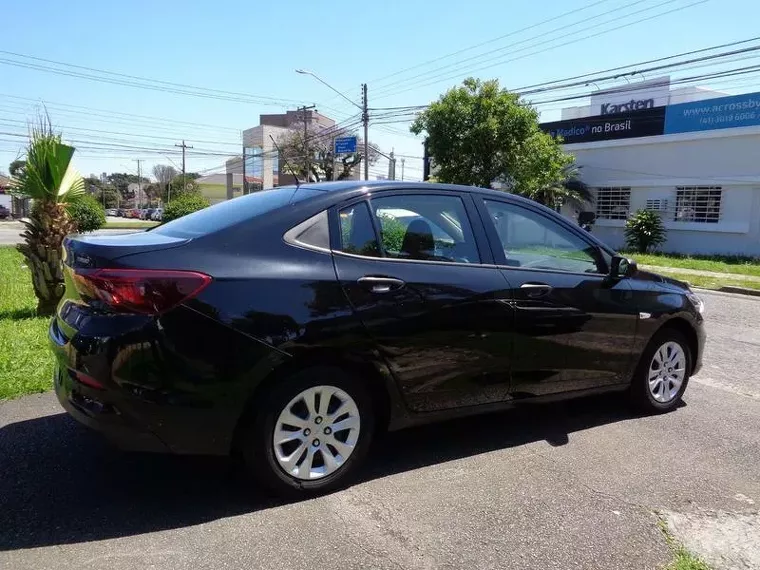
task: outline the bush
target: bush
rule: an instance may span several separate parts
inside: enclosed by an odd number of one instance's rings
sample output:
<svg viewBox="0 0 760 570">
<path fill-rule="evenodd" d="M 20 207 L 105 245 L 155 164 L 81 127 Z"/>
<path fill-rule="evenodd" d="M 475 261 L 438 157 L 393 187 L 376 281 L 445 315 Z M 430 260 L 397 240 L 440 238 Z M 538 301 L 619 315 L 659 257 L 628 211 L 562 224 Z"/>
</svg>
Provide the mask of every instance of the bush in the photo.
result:
<svg viewBox="0 0 760 570">
<path fill-rule="evenodd" d="M 75 201 L 67 205 L 68 212 L 76 226 L 78 232 L 91 232 L 102 228 L 106 222 L 105 211 L 101 203 L 91 195 L 83 195 Z"/>
<path fill-rule="evenodd" d="M 166 207 L 163 212 L 162 221 L 167 222 L 181 217 L 194 212 L 200 210 L 209 206 L 209 202 L 203 196 L 196 194 L 184 195 L 172 200 Z"/>
<path fill-rule="evenodd" d="M 406 231 L 406 226 L 394 217 L 382 214 L 378 217 L 381 225 L 381 234 L 384 250 L 397 253 L 401 250 Z"/>
<path fill-rule="evenodd" d="M 641 209 L 636 212 L 626 221 L 625 232 L 626 243 L 628 247 L 639 253 L 646 253 L 664 243 L 666 239 L 666 232 L 661 217 L 657 212 L 645 209 Z"/>
</svg>

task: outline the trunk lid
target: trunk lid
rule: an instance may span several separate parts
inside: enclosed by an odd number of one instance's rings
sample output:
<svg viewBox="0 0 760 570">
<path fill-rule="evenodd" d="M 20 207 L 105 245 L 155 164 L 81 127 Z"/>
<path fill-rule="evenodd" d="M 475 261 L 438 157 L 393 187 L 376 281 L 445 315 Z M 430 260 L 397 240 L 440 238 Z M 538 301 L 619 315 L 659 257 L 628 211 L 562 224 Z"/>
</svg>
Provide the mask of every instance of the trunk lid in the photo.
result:
<svg viewBox="0 0 760 570">
<path fill-rule="evenodd" d="M 117 260 L 125 256 L 179 247 L 188 243 L 191 239 L 171 236 L 152 232 L 137 232 L 128 234 L 98 235 L 89 235 L 75 234 L 65 237 L 63 244 L 65 265 L 73 269 L 93 269 L 105 267 L 121 267 Z"/>
</svg>

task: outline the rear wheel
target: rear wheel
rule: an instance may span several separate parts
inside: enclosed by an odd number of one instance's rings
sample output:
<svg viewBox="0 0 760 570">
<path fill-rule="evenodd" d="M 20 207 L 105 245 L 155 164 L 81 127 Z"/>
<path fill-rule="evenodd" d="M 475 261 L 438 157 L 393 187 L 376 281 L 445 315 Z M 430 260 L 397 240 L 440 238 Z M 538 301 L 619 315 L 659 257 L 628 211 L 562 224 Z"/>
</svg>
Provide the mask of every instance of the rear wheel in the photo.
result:
<svg viewBox="0 0 760 570">
<path fill-rule="evenodd" d="M 691 353 L 687 341 L 678 330 L 666 329 L 659 332 L 653 337 L 643 355 L 633 379 L 631 387 L 631 393 L 634 403 L 645 413 L 661 413 L 670 411 L 678 406 L 689 381 L 691 366 Z"/>
<path fill-rule="evenodd" d="M 361 383 L 352 379 L 341 370 L 332 368 L 317 368 L 303 371 L 280 382 L 261 402 L 254 420 L 246 431 L 242 451 L 247 467 L 254 477 L 278 494 L 293 496 L 304 496 L 333 490 L 347 484 L 355 474 L 367 454 L 374 430 L 374 416 L 370 399 Z"/>
</svg>

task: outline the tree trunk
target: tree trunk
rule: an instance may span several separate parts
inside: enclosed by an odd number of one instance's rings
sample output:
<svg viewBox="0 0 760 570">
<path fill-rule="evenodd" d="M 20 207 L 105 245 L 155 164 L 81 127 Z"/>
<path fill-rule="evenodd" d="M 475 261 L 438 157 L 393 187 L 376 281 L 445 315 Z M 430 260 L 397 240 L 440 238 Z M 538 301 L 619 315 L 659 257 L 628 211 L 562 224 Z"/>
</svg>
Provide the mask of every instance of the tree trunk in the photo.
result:
<svg viewBox="0 0 760 570">
<path fill-rule="evenodd" d="M 63 239 L 67 234 L 74 231 L 75 227 L 69 217 L 64 205 L 52 202 L 44 202 L 35 205 L 29 222 L 25 222 L 26 230 L 21 234 L 26 242 L 16 247 L 25 257 L 31 273 L 33 287 L 38 300 L 37 313 L 42 316 L 49 316 L 53 314 L 65 290 L 60 250 Z"/>
</svg>

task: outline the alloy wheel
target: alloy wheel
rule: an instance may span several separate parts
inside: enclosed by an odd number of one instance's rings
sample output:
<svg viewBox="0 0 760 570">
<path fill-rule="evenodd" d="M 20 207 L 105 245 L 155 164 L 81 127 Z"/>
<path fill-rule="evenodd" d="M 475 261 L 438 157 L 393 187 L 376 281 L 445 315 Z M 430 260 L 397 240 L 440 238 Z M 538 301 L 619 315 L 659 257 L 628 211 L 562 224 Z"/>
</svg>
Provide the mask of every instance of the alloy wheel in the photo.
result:
<svg viewBox="0 0 760 570">
<path fill-rule="evenodd" d="M 674 399 L 682 386 L 686 373 L 686 355 L 681 345 L 676 342 L 668 341 L 660 346 L 655 352 L 649 367 L 648 378 L 648 385 L 650 393 L 656 402 L 667 403 Z"/>
<path fill-rule="evenodd" d="M 297 395 L 285 406 L 278 416 L 273 433 L 273 443 L 274 455 L 280 467 L 288 474 L 300 480 L 313 480 L 323 478 L 336 472 L 344 465 L 356 448 L 360 432 L 361 422 L 359 410 L 354 400 L 345 391 L 333 386 L 322 385 L 308 388 Z"/>
</svg>

